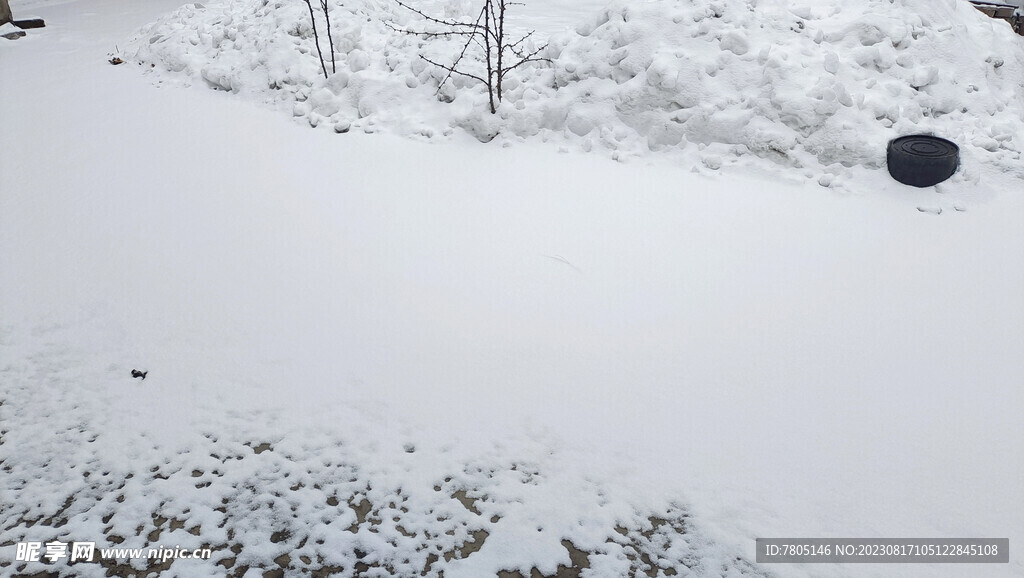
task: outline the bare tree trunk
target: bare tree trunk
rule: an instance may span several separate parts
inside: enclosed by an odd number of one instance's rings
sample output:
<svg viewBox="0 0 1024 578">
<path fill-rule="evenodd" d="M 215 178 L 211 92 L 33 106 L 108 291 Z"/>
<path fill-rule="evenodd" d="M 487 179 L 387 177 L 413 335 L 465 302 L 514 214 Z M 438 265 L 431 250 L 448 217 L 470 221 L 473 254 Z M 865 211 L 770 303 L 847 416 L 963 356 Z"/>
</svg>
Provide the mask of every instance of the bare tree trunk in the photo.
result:
<svg viewBox="0 0 1024 578">
<path fill-rule="evenodd" d="M 492 38 L 490 33 L 493 29 L 495 16 L 491 0 L 487 0 L 485 25 L 484 38 L 487 79 L 486 85 L 488 90 L 490 111 L 493 115 L 496 111 L 495 98 L 494 78 L 495 72 L 493 64 L 492 45 Z"/>
<path fill-rule="evenodd" d="M 327 32 L 331 53 L 332 73 L 336 73 L 335 53 L 330 21 L 329 12 L 328 0 L 321 0 L 322 9 L 325 17 Z"/>
<path fill-rule="evenodd" d="M 316 26 L 314 13 L 311 0 L 305 0 L 310 14 L 313 33 L 317 50 L 325 79 L 328 78 L 328 75 L 319 40 L 319 38 Z"/>
<path fill-rule="evenodd" d="M 8 0 L 0 0 L 0 25 L 4 24 L 13 20 L 13 16 L 9 4 Z"/>
<path fill-rule="evenodd" d="M 503 71 L 503 56 L 506 48 L 504 44 L 505 39 L 504 28 L 505 13 L 507 0 L 498 0 L 499 4 L 499 10 L 496 39 L 498 44 L 497 49 L 497 68 L 498 72 L 496 90 L 497 96 L 499 103 L 502 101 L 502 83 L 504 75 Z"/>
</svg>

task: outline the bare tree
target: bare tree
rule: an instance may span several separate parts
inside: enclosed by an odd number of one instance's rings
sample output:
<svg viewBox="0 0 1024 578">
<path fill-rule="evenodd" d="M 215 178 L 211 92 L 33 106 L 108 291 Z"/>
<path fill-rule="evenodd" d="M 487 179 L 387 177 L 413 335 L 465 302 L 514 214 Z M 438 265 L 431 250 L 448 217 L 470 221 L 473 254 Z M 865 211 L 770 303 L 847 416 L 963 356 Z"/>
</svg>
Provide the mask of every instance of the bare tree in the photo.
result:
<svg viewBox="0 0 1024 578">
<path fill-rule="evenodd" d="M 326 68 L 324 56 L 323 56 L 317 29 L 313 6 L 311 0 L 304 0 L 309 10 L 316 47 L 322 69 L 325 79 L 328 78 L 328 73 Z M 320 0 L 321 7 L 324 13 L 331 52 L 332 72 L 336 72 L 333 40 L 331 37 L 331 32 L 328 7 L 328 0 Z"/>
<path fill-rule="evenodd" d="M 494 114 L 503 96 L 503 81 L 508 73 L 530 62 L 551 62 L 540 56 L 547 44 L 530 49 L 526 48 L 527 42 L 533 36 L 534 30 L 512 42 L 507 36 L 505 29 L 507 8 L 521 4 L 505 0 L 485 0 L 475 21 L 459 21 L 431 16 L 401 0 L 395 0 L 400 6 L 422 17 L 426 22 L 441 27 L 440 31 L 415 31 L 398 28 L 389 24 L 395 30 L 427 38 L 452 37 L 466 37 L 465 42 L 459 55 L 450 65 L 441 63 L 421 55 L 425 61 L 447 72 L 445 77 L 438 86 L 438 92 L 455 74 L 482 82 L 488 90 L 490 111 Z M 461 65 L 467 56 L 469 48 L 475 44 L 482 52 L 481 60 L 485 69 L 482 74 L 471 72 Z"/>
<path fill-rule="evenodd" d="M 328 38 L 331 51 L 332 73 L 336 73 L 335 53 L 330 23 L 328 0 L 321 0 L 321 5 L 325 18 Z M 319 44 L 318 49 L 319 51 Z"/>
</svg>

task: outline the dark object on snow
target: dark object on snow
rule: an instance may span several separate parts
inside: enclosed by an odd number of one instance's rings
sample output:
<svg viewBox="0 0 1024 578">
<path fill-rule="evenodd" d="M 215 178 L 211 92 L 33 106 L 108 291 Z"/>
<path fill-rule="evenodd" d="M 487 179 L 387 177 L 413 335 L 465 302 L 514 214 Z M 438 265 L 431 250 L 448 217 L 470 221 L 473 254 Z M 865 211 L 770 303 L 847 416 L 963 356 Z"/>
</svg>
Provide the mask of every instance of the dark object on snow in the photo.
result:
<svg viewBox="0 0 1024 578">
<path fill-rule="evenodd" d="M 29 29 L 40 28 L 45 27 L 45 23 L 43 19 L 28 19 L 26 20 L 15 20 L 11 23 L 21 29 Z"/>
<path fill-rule="evenodd" d="M 118 65 L 124 63 L 124 61 L 118 57 L 115 56 L 108 60 L 109 63 L 113 65 Z"/>
<path fill-rule="evenodd" d="M 10 40 L 15 40 L 19 38 L 23 37 L 27 35 L 24 31 L 19 30 L 0 35 L 0 37 Z"/>
<path fill-rule="evenodd" d="M 148 374 L 148 370 L 146 371 L 141 371 L 133 369 L 131 373 L 132 377 L 135 378 L 140 378 L 144 380 L 145 379 L 147 374 Z"/>
<path fill-rule="evenodd" d="M 945 139 L 929 135 L 908 135 L 890 141 L 887 152 L 887 164 L 890 175 L 901 183 L 917 187 L 929 187 L 946 180 L 956 172 L 959 164 L 959 149 L 957 145 Z"/>
</svg>

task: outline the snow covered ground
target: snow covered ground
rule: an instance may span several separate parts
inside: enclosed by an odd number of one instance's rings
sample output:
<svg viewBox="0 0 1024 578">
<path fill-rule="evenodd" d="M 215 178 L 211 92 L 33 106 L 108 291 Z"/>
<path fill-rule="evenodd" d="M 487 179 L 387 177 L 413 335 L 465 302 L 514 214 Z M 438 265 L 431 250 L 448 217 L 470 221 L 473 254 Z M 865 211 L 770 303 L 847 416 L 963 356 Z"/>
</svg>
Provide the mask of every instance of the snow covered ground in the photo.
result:
<svg viewBox="0 0 1024 578">
<path fill-rule="evenodd" d="M 1021 103 L 1012 78 L 992 77 L 981 87 L 1006 114 L 945 125 L 971 134 L 1007 124 L 993 151 L 965 142 L 964 170 L 940 188 L 909 190 L 869 166 L 842 167 L 839 189 L 820 186 L 827 163 L 810 171 L 728 148 L 717 171 L 705 161 L 722 143 L 622 155 L 588 154 L 569 133 L 480 142 L 464 129 L 426 145 L 383 116 L 372 134 L 311 129 L 258 99 L 182 85 L 186 75 L 107 64 L 142 27 L 179 8 L 178 0 L 143 3 L 13 0 L 14 14 L 44 16 L 48 26 L 0 47 L 0 574 L 126 575 L 130 563 L 14 562 L 15 543 L 28 540 L 216 548 L 212 561 L 176 560 L 162 571 L 172 576 L 302 574 L 492 576 L 502 571 L 551 575 L 585 559 L 581 576 L 662 575 L 902 576 L 1021 576 L 1024 509 L 1024 227 L 1019 162 Z M 753 564 L 755 537 L 1009 537 L 1011 563 L 981 566 L 770 566 Z M 528 27 L 575 31 L 571 4 L 536 0 L 529 8 Z M 1020 70 L 1020 61 L 1006 55 L 1001 70 Z M 145 381 L 130 379 L 134 368 L 150 371 Z M 990 22 L 971 20 L 972 35 Z"/>
</svg>

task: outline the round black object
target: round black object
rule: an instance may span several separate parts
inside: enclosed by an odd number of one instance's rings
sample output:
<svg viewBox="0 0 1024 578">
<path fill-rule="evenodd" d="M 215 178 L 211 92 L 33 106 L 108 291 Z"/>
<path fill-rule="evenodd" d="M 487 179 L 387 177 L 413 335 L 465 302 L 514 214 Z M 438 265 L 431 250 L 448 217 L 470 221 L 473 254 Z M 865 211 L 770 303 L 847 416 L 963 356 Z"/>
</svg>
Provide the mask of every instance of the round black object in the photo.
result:
<svg viewBox="0 0 1024 578">
<path fill-rule="evenodd" d="M 890 175 L 896 180 L 904 184 L 919 187 L 929 187 L 946 180 L 956 172 L 959 162 L 959 149 L 957 145 L 945 139 L 929 135 L 908 135 L 890 141 L 887 151 L 887 164 Z"/>
</svg>

